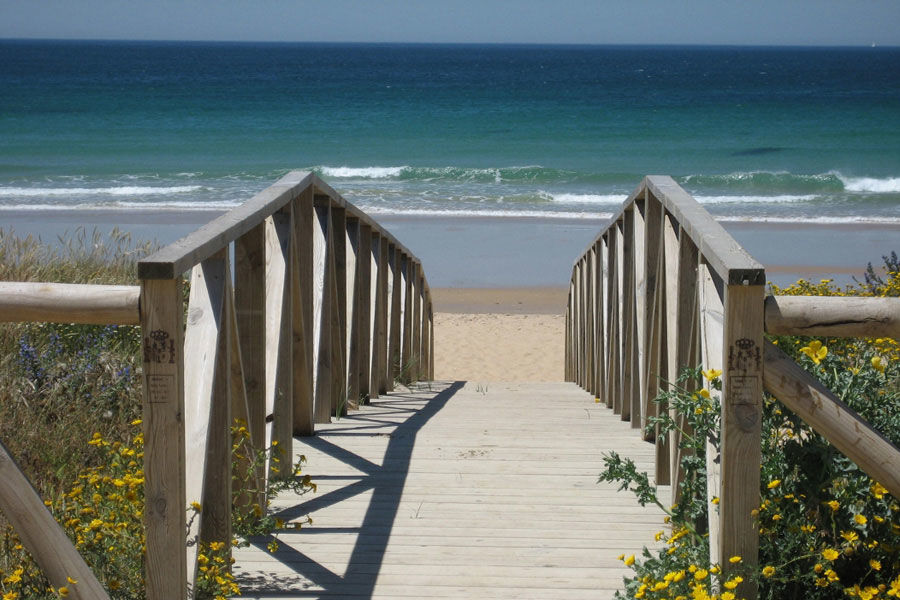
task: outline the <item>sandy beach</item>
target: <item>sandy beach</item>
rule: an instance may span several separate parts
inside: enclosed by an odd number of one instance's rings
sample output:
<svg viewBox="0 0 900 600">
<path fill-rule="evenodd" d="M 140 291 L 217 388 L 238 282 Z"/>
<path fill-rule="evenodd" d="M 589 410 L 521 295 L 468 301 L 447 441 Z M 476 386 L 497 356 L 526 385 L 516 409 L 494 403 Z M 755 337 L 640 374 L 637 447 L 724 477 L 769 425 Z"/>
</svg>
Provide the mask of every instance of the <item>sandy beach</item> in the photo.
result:
<svg viewBox="0 0 900 600">
<path fill-rule="evenodd" d="M 479 384 L 494 382 L 534 382 L 563 381 L 563 362 L 566 289 L 550 287 L 488 289 L 466 288 L 437 288 L 432 290 L 435 306 L 435 377 L 439 380 L 463 380 Z"/>
</svg>

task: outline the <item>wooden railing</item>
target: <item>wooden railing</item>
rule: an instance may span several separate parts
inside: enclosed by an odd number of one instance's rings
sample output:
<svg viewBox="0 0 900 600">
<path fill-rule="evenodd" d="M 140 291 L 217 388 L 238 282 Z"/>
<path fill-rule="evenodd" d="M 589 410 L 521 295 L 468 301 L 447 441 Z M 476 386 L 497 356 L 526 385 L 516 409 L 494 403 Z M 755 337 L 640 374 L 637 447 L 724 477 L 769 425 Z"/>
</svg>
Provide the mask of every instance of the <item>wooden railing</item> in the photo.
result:
<svg viewBox="0 0 900 600">
<path fill-rule="evenodd" d="M 671 486 L 676 498 L 681 479 L 679 442 L 648 428 L 649 419 L 667 408 L 653 401 L 668 381 L 674 381 L 682 368 L 699 366 L 722 371 L 720 448 L 708 447 L 707 456 L 710 558 L 728 571 L 730 556 L 758 557 L 758 527 L 752 512 L 760 503 L 761 406 L 764 387 L 895 495 L 900 491 L 900 452 L 763 336 L 765 331 L 803 335 L 870 335 L 874 330 L 883 336 L 900 334 L 900 299 L 765 298 L 765 270 L 705 210 L 669 177 L 647 177 L 573 267 L 566 317 L 565 376 L 595 395 L 656 445 L 656 483 Z M 752 581 L 743 583 L 740 595 L 751 599 L 757 593 Z M 718 496 L 718 508 L 711 501 Z"/>
<path fill-rule="evenodd" d="M 311 173 L 292 172 L 241 206 L 143 260 L 137 265 L 141 286 L 72 286 L 56 284 L 0 283 L 0 321 L 38 320 L 106 324 L 141 324 L 143 344 L 145 514 L 147 599 L 154 600 L 186 599 L 196 574 L 197 544 L 185 540 L 220 541 L 231 540 L 232 467 L 248 472 L 247 464 L 232 466 L 231 426 L 235 419 L 246 421 L 254 448 L 281 448 L 281 463 L 251 474 L 262 491 L 268 479 L 292 473 L 292 435 L 314 435 L 315 426 L 394 388 L 394 382 L 433 378 L 433 310 L 429 287 L 419 260 L 384 229 Z M 68 585 L 71 598 L 106 598 L 105 592 L 3 447 L 0 445 L 0 506 L 54 586 Z M 190 503 L 199 502 L 203 508 L 185 537 Z M 184 274 L 189 272 L 190 290 L 186 308 L 183 292 Z"/>
</svg>

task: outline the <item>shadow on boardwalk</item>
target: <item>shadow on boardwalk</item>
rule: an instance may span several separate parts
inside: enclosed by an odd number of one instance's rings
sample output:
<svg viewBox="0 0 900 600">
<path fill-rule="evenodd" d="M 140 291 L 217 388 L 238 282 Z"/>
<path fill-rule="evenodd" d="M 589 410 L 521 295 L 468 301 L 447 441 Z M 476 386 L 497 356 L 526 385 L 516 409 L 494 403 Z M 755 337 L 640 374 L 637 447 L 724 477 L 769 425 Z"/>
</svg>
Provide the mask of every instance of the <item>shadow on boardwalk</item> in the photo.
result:
<svg viewBox="0 0 900 600">
<path fill-rule="evenodd" d="M 411 390 L 391 393 L 333 423 L 322 425 L 315 437 L 294 440 L 295 453 L 308 455 L 309 473 L 320 489 L 314 496 L 283 495 L 272 506 L 285 519 L 312 515 L 313 526 L 279 532 L 279 550 L 272 555 L 265 550 L 268 539 L 257 539 L 251 548 L 235 550 L 235 572 L 246 598 L 439 598 L 592 600 L 611 598 L 628 570 L 616 556 L 640 552 L 663 524 L 659 509 L 638 506 L 630 494 L 618 493 L 615 484 L 597 484 L 604 451 L 612 450 L 633 458 L 641 469 L 651 469 L 656 450 L 625 422 L 572 383 L 495 383 L 474 385 L 458 382 L 425 384 Z"/>
<path fill-rule="evenodd" d="M 299 518 L 371 491 L 369 506 L 359 527 L 334 528 L 313 526 L 302 530 L 305 535 L 343 533 L 357 536 L 343 577 L 315 561 L 293 546 L 281 542 L 275 556 L 281 564 L 294 572 L 294 577 L 282 568 L 270 574 L 239 574 L 238 579 L 246 597 L 286 598 L 291 597 L 348 596 L 371 597 L 399 507 L 417 434 L 431 418 L 437 414 L 466 382 L 456 381 L 435 394 L 428 392 L 394 393 L 372 402 L 369 406 L 383 412 L 354 413 L 313 437 L 295 439 L 295 452 L 299 447 L 312 449 L 329 456 L 364 475 L 353 483 L 337 488 L 295 505 L 282 508 L 275 515 L 287 521 Z M 332 440 L 348 436 L 388 437 L 388 441 L 381 466 L 338 445 Z M 314 481 L 320 485 L 327 480 L 352 480 L 358 477 L 343 475 L 314 475 Z M 264 553 L 272 537 L 253 539 L 251 546 Z"/>
</svg>

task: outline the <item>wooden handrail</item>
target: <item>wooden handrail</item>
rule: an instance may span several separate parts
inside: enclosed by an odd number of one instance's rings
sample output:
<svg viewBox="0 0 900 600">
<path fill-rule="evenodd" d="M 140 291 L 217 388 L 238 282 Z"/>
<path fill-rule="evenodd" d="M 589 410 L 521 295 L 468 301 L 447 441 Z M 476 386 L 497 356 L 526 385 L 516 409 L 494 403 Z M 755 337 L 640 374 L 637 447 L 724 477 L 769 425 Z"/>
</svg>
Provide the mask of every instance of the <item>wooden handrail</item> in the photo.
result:
<svg viewBox="0 0 900 600">
<path fill-rule="evenodd" d="M 894 497 L 900 497 L 900 451 L 829 390 L 775 345 L 767 341 L 764 348 L 765 370 L 765 389 L 800 417 L 869 475 L 874 480 L 884 486 Z"/>
<path fill-rule="evenodd" d="M 647 428 L 648 419 L 667 407 L 653 403 L 665 381 L 674 381 L 682 368 L 700 365 L 722 371 L 720 448 L 707 445 L 710 558 L 728 572 L 730 556 L 739 555 L 750 565 L 758 554 L 758 529 L 751 512 L 759 506 L 761 400 L 763 386 L 894 494 L 900 492 L 900 452 L 800 367 L 763 338 L 764 330 L 774 334 L 877 337 L 900 337 L 900 298 L 798 297 L 764 297 L 765 270 L 696 202 L 669 177 L 650 176 L 630 195 L 610 224 L 573 264 L 566 315 L 566 378 L 590 391 L 657 445 L 656 483 L 671 484 L 675 498 L 681 478 L 678 430 L 671 439 Z M 756 598 L 756 583 L 746 580 L 737 591 L 741 597 Z M 719 497 L 718 507 L 712 506 L 712 497 Z"/>
<path fill-rule="evenodd" d="M 900 339 L 900 298 L 892 298 L 821 296 L 768 296 L 765 301 L 765 322 L 766 332 L 775 335 L 811 336 L 816 337 L 888 337 Z"/>
<path fill-rule="evenodd" d="M 145 442 L 147 553 L 147 594 L 149 599 L 185 599 L 187 586 L 194 581 L 196 544 L 185 555 L 184 513 L 176 508 L 198 500 L 203 508 L 191 534 L 206 542 L 230 539 L 230 510 L 221 500 L 230 496 L 228 427 L 233 416 L 246 418 L 253 444 L 258 448 L 276 447 L 284 453 L 254 476 L 264 485 L 267 478 L 291 476 L 293 435 L 312 435 L 316 424 L 346 413 L 348 408 L 391 389 L 399 374 L 412 379 L 433 377 L 430 349 L 433 332 L 430 292 L 419 260 L 389 233 L 312 173 L 291 172 L 254 198 L 138 263 L 142 286 L 142 326 L 144 330 Z M 191 297 L 183 327 L 182 273 L 191 272 Z M 262 496 L 241 502 L 265 502 Z M 236 466 L 246 474 L 250 465 Z"/>
<path fill-rule="evenodd" d="M 407 381 L 433 378 L 434 305 L 420 260 L 388 232 L 312 173 L 292 172 L 245 203 L 138 263 L 139 286 L 108 286 L 43 283 L 0 283 L 0 321 L 54 321 L 97 324 L 138 324 L 142 325 L 146 555 L 146 591 L 148 600 L 185 600 L 195 579 L 197 542 L 231 541 L 232 481 L 231 427 L 235 418 L 245 420 L 255 449 L 281 448 L 281 459 L 251 473 L 251 456 L 234 466 L 242 478 L 254 479 L 260 495 L 241 494 L 235 501 L 245 511 L 254 503 L 264 506 L 268 478 L 292 475 L 292 436 L 314 434 L 316 422 L 327 422 L 350 407 L 392 390 L 398 376 Z M 106 598 L 104 591 L 28 483 L 0 443 L 0 470 L 11 483 L 0 491 L 0 506 L 53 584 L 60 588 L 74 574 L 80 584 L 69 586 L 72 598 Z M 188 504 L 199 501 L 201 509 L 185 539 Z M 185 311 L 183 289 L 185 272 L 190 277 L 190 297 Z"/>
<path fill-rule="evenodd" d="M 325 182 L 312 172 L 292 171 L 248 201 L 206 224 L 179 240 L 161 249 L 152 255 L 140 261 L 137 275 L 141 279 L 171 279 L 183 273 L 248 232 L 298 197 L 303 190 L 313 188 L 316 194 L 328 199 L 332 206 L 346 209 L 349 214 L 382 233 L 399 251 L 418 261 L 411 252 L 366 214 L 345 200 Z"/>
<path fill-rule="evenodd" d="M 18 322 L 22 321 L 71 323 L 105 325 L 114 324 L 135 325 L 140 322 L 139 300 L 140 286 L 53 283 L 39 282 L 0 282 L 0 322 Z"/>
</svg>

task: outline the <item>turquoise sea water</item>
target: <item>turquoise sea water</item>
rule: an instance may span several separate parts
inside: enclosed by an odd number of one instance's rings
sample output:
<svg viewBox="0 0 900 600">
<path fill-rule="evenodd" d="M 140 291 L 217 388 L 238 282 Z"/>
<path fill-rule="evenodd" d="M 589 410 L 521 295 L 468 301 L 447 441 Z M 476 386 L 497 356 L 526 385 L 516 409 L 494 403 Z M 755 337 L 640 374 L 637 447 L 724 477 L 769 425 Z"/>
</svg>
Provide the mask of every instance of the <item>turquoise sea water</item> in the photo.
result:
<svg viewBox="0 0 900 600">
<path fill-rule="evenodd" d="M 723 222 L 864 223 L 900 224 L 900 49 L 371 45 L 0 41 L 0 217 L 26 212 L 93 211 L 218 210 L 238 204 L 290 169 L 314 169 L 357 206 L 387 218 L 421 217 L 433 224 L 448 217 L 555 220 L 608 217 L 645 174 L 670 174 Z"/>
</svg>

